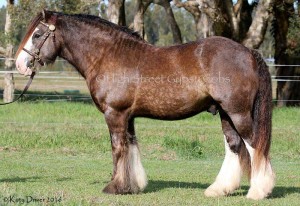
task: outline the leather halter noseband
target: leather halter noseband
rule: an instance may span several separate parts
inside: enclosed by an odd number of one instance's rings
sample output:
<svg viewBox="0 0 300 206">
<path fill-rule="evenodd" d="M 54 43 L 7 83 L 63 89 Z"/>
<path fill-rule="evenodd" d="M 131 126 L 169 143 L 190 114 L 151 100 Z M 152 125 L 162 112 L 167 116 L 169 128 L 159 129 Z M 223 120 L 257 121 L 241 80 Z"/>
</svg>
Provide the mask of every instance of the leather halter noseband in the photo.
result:
<svg viewBox="0 0 300 206">
<path fill-rule="evenodd" d="M 36 61 L 42 66 L 46 65 L 45 64 L 41 59 L 39 55 L 42 47 L 45 42 L 50 35 L 50 33 L 53 38 L 55 37 L 54 33 L 55 29 L 56 29 L 54 25 L 52 24 L 49 25 L 41 21 L 40 22 L 40 23 L 48 28 L 46 32 L 44 33 L 41 41 L 38 45 L 34 52 L 28 50 L 24 48 L 22 49 L 34 58 L 30 61 L 30 65 L 32 72 L 28 81 L 24 89 L 20 95 L 14 100 L 10 102 L 4 103 L 0 103 L 0 105 L 5 105 L 13 103 L 20 99 L 26 92 L 29 88 L 30 85 L 36 73 L 35 70 L 35 65 L 34 65 Z"/>
<path fill-rule="evenodd" d="M 45 64 L 41 59 L 39 55 L 42 47 L 45 42 L 50 35 L 54 38 L 54 33 L 55 29 L 56 29 L 54 25 L 52 24 L 49 25 L 41 21 L 39 22 L 44 26 L 48 28 L 46 32 L 43 34 L 41 42 L 39 43 L 37 47 L 33 52 L 28 50 L 25 48 L 22 49 L 34 58 L 30 61 L 30 65 L 34 71 L 34 68 L 35 70 L 34 64 L 36 61 L 42 66 L 46 65 Z"/>
</svg>

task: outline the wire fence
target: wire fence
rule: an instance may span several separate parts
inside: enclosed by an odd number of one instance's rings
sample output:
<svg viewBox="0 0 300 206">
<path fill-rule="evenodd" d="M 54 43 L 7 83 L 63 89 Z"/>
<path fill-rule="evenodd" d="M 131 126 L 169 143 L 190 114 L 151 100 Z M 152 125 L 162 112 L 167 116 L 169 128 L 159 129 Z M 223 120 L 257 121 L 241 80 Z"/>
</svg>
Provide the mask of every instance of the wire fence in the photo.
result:
<svg viewBox="0 0 300 206">
<path fill-rule="evenodd" d="M 53 71 L 39 71 L 39 75 L 35 77 L 34 84 L 30 87 L 34 91 L 40 91 L 38 92 L 27 92 L 25 99 L 29 99 L 32 101 L 45 101 L 49 102 L 66 101 L 76 101 L 91 102 L 92 98 L 90 97 L 89 92 L 85 84 L 84 78 L 79 75 L 78 72 L 63 69 L 63 67 L 71 68 L 72 66 L 68 65 L 64 65 L 60 70 L 54 67 L 50 69 Z M 10 71 L 0 70 L 0 76 L 3 82 L 4 74 L 8 73 L 12 73 L 14 74 L 16 89 L 14 96 L 20 95 L 21 91 L 27 80 L 27 78 L 25 78 L 21 75 L 16 70 Z M 274 91 L 277 86 L 277 82 L 300 82 L 300 76 L 281 76 L 271 75 Z M 300 65 L 292 64 L 294 65 L 281 65 L 270 63 L 268 63 L 269 69 L 274 71 L 275 67 L 286 67 L 287 70 L 293 67 L 300 67 Z M 300 99 L 292 100 L 277 100 L 274 98 L 273 102 L 299 102 L 300 104 Z M 0 99 L 3 95 L 3 89 L 1 89 L 2 84 L 0 79 Z M 58 59 L 57 61 L 64 64 L 66 61 L 62 59 Z M 0 61 L 4 61 L 6 59 L 0 57 Z M 16 60 L 12 58 L 8 60 Z M 274 92 L 272 96 L 276 96 Z M 275 73 L 271 72 L 273 74 Z"/>
</svg>

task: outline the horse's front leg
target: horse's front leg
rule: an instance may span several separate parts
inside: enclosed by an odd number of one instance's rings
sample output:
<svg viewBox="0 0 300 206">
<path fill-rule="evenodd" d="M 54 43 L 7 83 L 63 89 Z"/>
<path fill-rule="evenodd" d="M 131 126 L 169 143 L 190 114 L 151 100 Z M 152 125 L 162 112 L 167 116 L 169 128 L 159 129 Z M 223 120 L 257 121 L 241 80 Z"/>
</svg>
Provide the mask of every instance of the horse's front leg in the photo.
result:
<svg viewBox="0 0 300 206">
<path fill-rule="evenodd" d="M 141 163 L 139 151 L 135 135 L 134 130 L 133 120 L 129 120 L 125 112 L 113 111 L 105 112 L 105 116 L 110 132 L 112 148 L 112 152 L 114 168 L 111 182 L 104 188 L 103 192 L 113 194 L 124 194 L 137 193 L 141 191 L 146 187 L 147 181 L 145 172 Z"/>
</svg>

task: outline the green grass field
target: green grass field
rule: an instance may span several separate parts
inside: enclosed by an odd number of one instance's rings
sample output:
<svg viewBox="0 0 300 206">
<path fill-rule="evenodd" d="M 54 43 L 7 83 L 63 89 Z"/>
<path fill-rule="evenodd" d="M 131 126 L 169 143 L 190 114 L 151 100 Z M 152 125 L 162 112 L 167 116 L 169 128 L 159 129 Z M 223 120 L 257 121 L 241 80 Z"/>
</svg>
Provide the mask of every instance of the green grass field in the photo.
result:
<svg viewBox="0 0 300 206">
<path fill-rule="evenodd" d="M 136 123 L 137 135 L 139 139 L 143 163 L 148 175 L 148 186 L 142 194 L 134 195 L 105 195 L 100 192 L 110 179 L 112 168 L 109 134 L 103 117 L 93 105 L 80 103 L 41 103 L 18 103 L 0 108 L 0 205 L 27 205 L 26 201 L 32 200 L 29 205 L 191 205 L 289 205 L 299 205 L 300 199 L 300 108 L 291 108 L 275 109 L 273 117 L 273 135 L 271 152 L 272 162 L 277 178 L 276 186 L 270 198 L 260 201 L 252 201 L 245 198 L 249 184 L 246 178 L 242 182 L 240 189 L 228 197 L 214 198 L 208 198 L 204 197 L 204 191 L 214 180 L 222 164 L 224 153 L 223 138 L 218 115 L 214 116 L 204 113 L 186 120 L 170 122 L 145 119 L 138 119 Z M 36 200 L 45 198 L 45 202 Z"/>
</svg>

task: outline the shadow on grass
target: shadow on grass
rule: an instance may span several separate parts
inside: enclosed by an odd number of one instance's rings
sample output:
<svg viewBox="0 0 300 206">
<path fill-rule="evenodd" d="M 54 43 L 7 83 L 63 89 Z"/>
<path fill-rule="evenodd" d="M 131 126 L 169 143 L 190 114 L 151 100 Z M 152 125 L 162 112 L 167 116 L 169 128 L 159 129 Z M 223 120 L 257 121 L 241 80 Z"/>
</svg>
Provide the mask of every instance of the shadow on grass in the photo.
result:
<svg viewBox="0 0 300 206">
<path fill-rule="evenodd" d="M 210 185 L 208 184 L 204 184 L 193 182 L 188 182 L 172 181 L 154 180 L 149 180 L 148 183 L 148 185 L 145 190 L 144 193 L 158 192 L 158 191 L 169 188 L 182 188 L 191 189 L 189 188 L 195 189 L 199 188 L 201 189 L 205 189 Z"/>
<path fill-rule="evenodd" d="M 281 186 L 277 187 L 275 186 L 272 193 L 267 199 L 271 199 L 284 198 L 288 195 L 297 193 L 300 194 L 300 188 L 298 187 L 285 187 Z M 235 193 L 228 195 L 233 197 L 240 196 L 246 196 L 250 187 L 251 186 L 241 186 L 241 187 L 234 192 Z"/>
<path fill-rule="evenodd" d="M 4 182 L 9 183 L 25 182 L 33 182 L 37 180 L 41 179 L 41 177 L 35 176 L 31 177 L 17 177 L 2 179 L 0 179 L 0 183 Z"/>
<path fill-rule="evenodd" d="M 34 177 L 16 177 L 10 178 L 0 179 L 0 183 L 4 182 L 9 183 L 26 182 L 35 182 L 43 178 L 46 178 L 44 177 L 32 176 Z M 56 179 L 56 182 L 68 181 L 72 179 L 68 177 L 63 177 L 65 178 L 60 178 Z"/>
<path fill-rule="evenodd" d="M 288 195 L 297 193 L 300 194 L 300 187 L 288 187 L 280 186 L 276 187 L 275 185 L 275 188 L 274 188 L 272 193 L 269 198 L 272 199 L 280 198 L 284 198 Z"/>
<path fill-rule="evenodd" d="M 193 182 L 190 183 L 188 182 L 170 181 L 156 180 L 149 180 L 148 185 L 144 192 L 145 193 L 157 192 L 164 189 L 170 188 L 174 188 L 199 189 L 205 189 L 211 184 L 204 184 Z M 300 188 L 298 187 L 286 187 L 280 186 L 274 188 L 272 194 L 267 198 L 270 199 L 284 198 L 288 195 L 298 193 L 296 194 L 300 194 Z M 235 197 L 238 196 L 246 196 L 248 192 L 249 188 L 249 186 L 241 186 L 239 189 L 229 196 Z"/>
<path fill-rule="evenodd" d="M 62 177 L 64 178 L 59 178 L 55 180 L 58 182 L 69 181 L 73 179 L 68 177 Z"/>
</svg>

